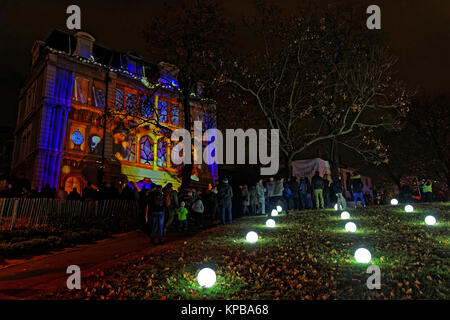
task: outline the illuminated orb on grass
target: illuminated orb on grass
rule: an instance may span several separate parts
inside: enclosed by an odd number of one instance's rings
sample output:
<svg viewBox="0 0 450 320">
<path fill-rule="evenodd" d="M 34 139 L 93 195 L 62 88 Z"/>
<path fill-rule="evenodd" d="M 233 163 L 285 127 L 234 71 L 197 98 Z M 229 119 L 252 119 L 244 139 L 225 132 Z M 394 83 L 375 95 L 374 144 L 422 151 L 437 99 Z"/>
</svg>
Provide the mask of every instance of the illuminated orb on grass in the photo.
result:
<svg viewBox="0 0 450 320">
<path fill-rule="evenodd" d="M 345 220 L 350 219 L 350 216 L 349 212 L 345 211 L 344 210 L 341 214 L 341 219 Z"/>
<path fill-rule="evenodd" d="M 347 222 L 345 226 L 345 230 L 348 232 L 354 232 L 358 229 L 357 228 L 356 224 L 352 222 Z"/>
<path fill-rule="evenodd" d="M 277 211 L 278 212 L 282 212 L 282 207 L 278 205 L 276 209 Z"/>
<path fill-rule="evenodd" d="M 272 219 L 268 219 L 266 222 L 266 226 L 270 228 L 274 228 L 276 224 L 274 220 Z"/>
<path fill-rule="evenodd" d="M 406 205 L 404 208 L 405 212 L 409 213 L 414 211 L 414 209 L 412 205 Z"/>
<path fill-rule="evenodd" d="M 215 284 L 216 280 L 216 276 L 215 271 L 210 268 L 203 268 L 198 274 L 197 279 L 198 283 L 201 287 L 205 287 L 207 288 L 211 287 Z"/>
<path fill-rule="evenodd" d="M 275 216 L 273 217 L 278 216 L 278 211 L 275 209 L 273 209 L 271 213 L 271 216 Z"/>
<path fill-rule="evenodd" d="M 258 240 L 258 236 L 256 232 L 252 231 L 251 231 L 247 233 L 246 238 L 247 242 L 252 243 L 256 243 Z"/>
<path fill-rule="evenodd" d="M 368 249 L 362 248 L 360 248 L 356 250 L 355 255 L 354 255 L 357 262 L 360 263 L 369 263 L 371 260 L 371 254 Z"/>
<path fill-rule="evenodd" d="M 340 204 L 338 209 L 338 204 L 336 204 L 335 203 L 334 208 L 337 212 L 339 209 L 342 209 L 342 207 Z"/>
<path fill-rule="evenodd" d="M 392 204 L 390 205 L 395 205 L 393 206 L 398 205 L 398 200 L 396 199 L 391 199 L 390 203 Z"/>
<path fill-rule="evenodd" d="M 428 225 L 434 225 L 436 222 L 436 218 L 430 215 L 425 218 L 425 223 Z"/>
</svg>

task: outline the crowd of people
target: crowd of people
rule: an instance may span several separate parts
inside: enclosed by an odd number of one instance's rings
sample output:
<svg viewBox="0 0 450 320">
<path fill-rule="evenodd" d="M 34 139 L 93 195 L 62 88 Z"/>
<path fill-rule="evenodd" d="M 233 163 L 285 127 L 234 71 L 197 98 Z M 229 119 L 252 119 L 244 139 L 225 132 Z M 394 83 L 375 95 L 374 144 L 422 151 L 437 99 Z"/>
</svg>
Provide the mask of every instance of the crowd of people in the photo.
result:
<svg viewBox="0 0 450 320">
<path fill-rule="evenodd" d="M 332 180 L 328 174 L 321 176 L 317 170 L 311 180 L 307 177 L 276 178 L 272 176 L 267 179 L 262 178 L 254 184 L 236 186 L 234 191 L 227 178 L 215 185 L 211 185 L 203 189 L 188 187 L 175 190 L 170 182 L 164 186 L 152 184 L 149 190 L 144 185 L 140 191 L 134 186 L 127 184 L 120 191 L 114 184 L 108 183 L 103 184 L 98 188 L 90 183 L 84 188 L 80 194 L 75 187 L 69 194 L 62 188 L 58 190 L 52 188 L 47 184 L 38 192 L 29 188 L 28 184 L 23 181 L 15 186 L 11 185 L 1 193 L 0 197 L 52 198 L 62 200 L 96 200 L 115 199 L 131 200 L 139 202 L 139 215 L 143 230 L 149 235 L 153 242 L 162 243 L 163 235 L 170 229 L 186 232 L 193 227 L 197 230 L 219 224 L 232 223 L 234 217 L 253 215 L 268 215 L 279 206 L 288 214 L 292 210 L 317 209 L 333 208 L 336 204 L 342 209 L 346 209 L 348 201 L 353 201 L 355 208 L 361 203 L 362 208 L 372 204 L 380 205 L 386 203 L 386 196 L 383 192 L 371 191 L 364 191 L 364 186 L 360 176 L 357 172 L 344 184 L 341 176 L 335 176 Z M 407 202 L 411 197 L 412 190 L 404 185 L 400 191 L 399 200 Z M 431 201 L 432 181 L 427 181 L 423 187 L 425 201 Z"/>
</svg>

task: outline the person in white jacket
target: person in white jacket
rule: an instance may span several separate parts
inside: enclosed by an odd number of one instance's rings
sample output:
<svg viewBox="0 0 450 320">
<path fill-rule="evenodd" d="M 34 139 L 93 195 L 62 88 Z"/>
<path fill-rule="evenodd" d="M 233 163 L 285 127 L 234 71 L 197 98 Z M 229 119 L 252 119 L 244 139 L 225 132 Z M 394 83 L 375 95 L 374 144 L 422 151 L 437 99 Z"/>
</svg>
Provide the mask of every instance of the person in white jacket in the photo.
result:
<svg viewBox="0 0 450 320">
<path fill-rule="evenodd" d="M 204 206 L 200 194 L 198 194 L 198 195 L 194 202 L 192 206 L 193 216 L 196 221 L 197 226 L 203 228 L 204 222 Z"/>
</svg>

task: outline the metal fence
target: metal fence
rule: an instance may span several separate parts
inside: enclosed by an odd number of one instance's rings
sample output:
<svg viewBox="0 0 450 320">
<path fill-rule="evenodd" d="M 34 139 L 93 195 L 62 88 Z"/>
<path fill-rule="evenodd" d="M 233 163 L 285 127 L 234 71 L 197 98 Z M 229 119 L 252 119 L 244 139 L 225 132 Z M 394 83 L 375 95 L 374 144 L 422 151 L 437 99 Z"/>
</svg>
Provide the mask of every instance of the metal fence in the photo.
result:
<svg viewBox="0 0 450 320">
<path fill-rule="evenodd" d="M 102 200 L 98 201 L 92 200 L 64 200 L 36 198 L 37 199 L 15 198 L 0 198 L 0 230 L 10 230 L 24 228 L 49 227 L 71 228 L 77 226 L 90 226 L 110 224 L 110 225 L 133 224 L 137 219 L 139 205 L 136 201 L 126 200 Z"/>
</svg>

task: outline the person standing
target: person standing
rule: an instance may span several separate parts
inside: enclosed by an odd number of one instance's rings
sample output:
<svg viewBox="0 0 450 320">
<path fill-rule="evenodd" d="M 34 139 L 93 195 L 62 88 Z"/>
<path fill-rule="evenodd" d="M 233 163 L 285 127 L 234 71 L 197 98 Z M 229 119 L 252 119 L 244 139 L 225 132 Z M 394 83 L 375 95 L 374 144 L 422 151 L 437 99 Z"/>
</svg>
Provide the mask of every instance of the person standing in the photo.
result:
<svg viewBox="0 0 450 320">
<path fill-rule="evenodd" d="M 179 226 L 179 231 L 187 231 L 188 227 L 187 218 L 188 211 L 185 207 L 185 203 L 182 201 L 180 204 L 180 209 L 179 207 L 177 211 Z"/>
<path fill-rule="evenodd" d="M 250 207 L 251 215 L 255 215 L 257 214 L 258 200 L 256 190 L 256 186 L 254 185 L 252 185 L 249 190 Z"/>
<path fill-rule="evenodd" d="M 247 185 L 242 185 L 244 186 L 241 186 L 242 207 L 242 215 L 244 216 L 249 215 L 249 211 L 250 201 L 249 193 Z"/>
<path fill-rule="evenodd" d="M 363 184 L 361 178 L 361 177 L 356 171 L 355 176 L 351 177 L 350 182 L 350 184 L 354 200 L 355 209 L 356 207 L 357 209 L 357 204 L 358 198 L 362 200 L 361 201 L 364 207 L 366 207 L 366 204 L 364 199 L 363 190 Z"/>
<path fill-rule="evenodd" d="M 164 194 L 167 207 L 167 219 L 165 224 L 164 233 L 166 233 L 168 228 L 170 227 L 173 222 L 176 212 L 179 206 L 178 197 L 177 191 L 173 189 L 173 187 L 172 183 L 168 183 L 165 187 Z"/>
<path fill-rule="evenodd" d="M 228 217 L 228 221 L 231 225 L 232 221 L 232 204 L 233 192 L 231 187 L 228 183 L 228 178 L 224 178 L 220 186 L 218 192 L 219 205 L 221 209 L 221 212 L 222 224 L 225 224 L 226 220 L 225 219 L 225 214 L 227 211 Z"/>
<path fill-rule="evenodd" d="M 285 202 L 283 197 L 284 191 L 284 178 L 281 178 L 275 182 L 275 185 L 273 193 L 273 203 L 272 210 L 277 208 L 278 204 L 279 205 L 283 208 L 282 209 L 287 211 L 287 206 Z"/>
<path fill-rule="evenodd" d="M 256 195 L 258 203 L 259 203 L 261 215 L 262 214 L 263 216 L 266 212 L 265 211 L 265 189 L 263 183 L 263 179 L 260 179 L 256 185 Z"/>
<path fill-rule="evenodd" d="M 323 178 L 324 185 L 323 192 L 324 202 L 324 206 L 325 208 L 329 208 L 330 206 L 330 183 L 329 179 L 328 174 L 325 174 Z"/>
<path fill-rule="evenodd" d="M 346 202 L 346 200 L 343 195 L 344 189 L 343 182 L 342 184 L 342 179 L 339 175 L 339 177 L 335 178 L 333 182 L 333 191 L 336 195 L 337 199 L 337 203 L 338 209 L 340 209 L 345 210 L 347 205 Z"/>
<path fill-rule="evenodd" d="M 300 200 L 299 189 L 299 185 L 297 181 L 297 177 L 296 176 L 292 176 L 290 180 L 289 186 L 292 193 L 292 209 L 297 210 L 301 209 L 300 208 Z"/>
<path fill-rule="evenodd" d="M 149 199 L 149 215 L 151 218 L 152 225 L 151 232 L 151 242 L 155 244 L 155 239 L 156 233 L 158 236 L 158 244 L 163 244 L 163 238 L 165 211 L 165 203 L 163 194 L 161 186 L 157 186 L 153 192 L 150 192 Z"/>
<path fill-rule="evenodd" d="M 192 206 L 192 212 L 195 220 L 198 227 L 203 228 L 204 224 L 204 206 L 201 197 L 201 193 L 198 193 L 196 198 Z"/>
<path fill-rule="evenodd" d="M 423 186 L 423 190 L 425 202 L 427 202 L 431 203 L 432 201 L 432 182 L 429 178 L 424 184 Z"/>
<path fill-rule="evenodd" d="M 316 209 L 323 209 L 324 207 L 324 201 L 323 194 L 324 182 L 320 175 L 319 171 L 316 171 L 314 176 L 313 177 L 311 182 L 311 186 L 313 190 L 316 205 Z"/>
<path fill-rule="evenodd" d="M 267 213 L 269 216 L 271 212 L 275 205 L 274 203 L 275 201 L 274 194 L 275 186 L 276 182 L 274 181 L 274 177 L 270 177 L 269 181 L 266 184 L 267 194 L 268 204 Z"/>
</svg>

